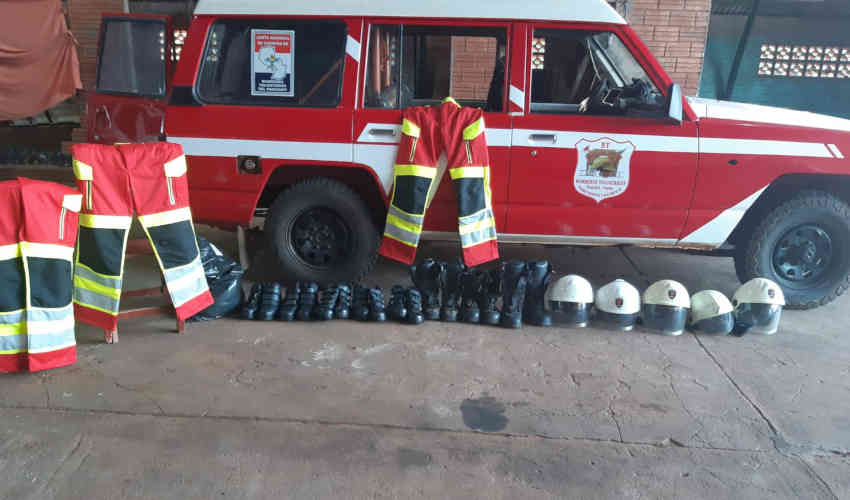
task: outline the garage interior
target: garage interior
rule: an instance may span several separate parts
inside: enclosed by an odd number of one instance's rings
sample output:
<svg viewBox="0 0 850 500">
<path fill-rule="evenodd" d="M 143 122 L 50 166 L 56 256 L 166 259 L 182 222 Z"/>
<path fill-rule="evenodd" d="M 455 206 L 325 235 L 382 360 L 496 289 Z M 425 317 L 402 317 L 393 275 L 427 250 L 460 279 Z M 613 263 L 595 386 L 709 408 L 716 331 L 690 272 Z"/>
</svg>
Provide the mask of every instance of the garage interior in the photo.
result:
<svg viewBox="0 0 850 500">
<path fill-rule="evenodd" d="M 105 344 L 103 330 L 77 324 L 77 363 L 61 370 L 3 376 L 0 393 L 0 499 L 470 498 L 740 498 L 850 498 L 850 361 L 844 349 L 849 349 L 850 296 L 846 296 L 813 311 L 783 311 L 781 332 L 772 336 L 718 337 L 690 334 L 672 338 L 643 331 L 525 327 L 519 330 L 434 322 L 418 326 L 340 321 L 305 323 L 251 322 L 230 318 L 188 325 L 185 334 L 175 334 L 173 317 L 136 318 L 121 322 L 121 344 Z M 850 118 L 842 51 L 850 49 L 846 25 L 850 12 L 844 0 L 633 0 L 613 2 L 689 95 L 787 107 Z M 624 247 L 568 248 L 537 245 L 505 246 L 503 259 L 548 259 L 558 274 L 581 274 L 597 287 L 620 277 L 642 289 L 661 278 L 677 280 L 692 291 L 714 289 L 731 297 L 739 285 L 732 258 L 671 250 Z M 0 126 L 0 146 L 23 151 L 0 158 L 0 180 L 26 176 L 73 184 L 69 159 L 61 154 L 72 143 L 85 141 L 85 89 L 53 112 Z M 92 89 L 100 11 L 174 14 L 178 36 L 189 24 L 192 1 L 65 0 L 69 23 L 78 39 L 84 87 Z M 125 282 L 128 289 L 159 288 L 159 271 L 152 255 L 128 256 Z M 407 267 L 384 259 L 364 281 L 385 290 L 409 280 Z M 246 279 L 253 281 L 285 280 L 266 251 L 259 249 Z M 200 225 L 197 230 L 230 257 L 240 253 L 234 233 Z M 456 245 L 429 242 L 418 253 L 447 260 L 456 258 Z M 802 75 L 790 75 L 798 47 L 801 60 Z M 465 57 L 464 47 L 445 46 L 443 51 Z M 486 91 L 470 82 L 469 93 L 486 98 Z M 136 298 L 128 304 L 149 306 L 149 298 Z M 442 84 L 463 88 L 466 82 L 446 80 Z"/>
</svg>

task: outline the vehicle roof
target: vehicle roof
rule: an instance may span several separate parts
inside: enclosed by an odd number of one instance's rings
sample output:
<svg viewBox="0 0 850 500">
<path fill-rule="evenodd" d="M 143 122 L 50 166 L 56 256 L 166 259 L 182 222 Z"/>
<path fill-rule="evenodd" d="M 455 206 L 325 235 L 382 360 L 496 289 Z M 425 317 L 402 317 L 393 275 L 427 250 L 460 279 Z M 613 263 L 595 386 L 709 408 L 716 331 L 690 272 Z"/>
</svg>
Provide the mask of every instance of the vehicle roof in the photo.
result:
<svg viewBox="0 0 850 500">
<path fill-rule="evenodd" d="M 514 0 L 367 0 L 199 0 L 194 14 L 217 15 L 224 14 L 247 15 L 349 16 L 390 17 L 490 19 L 594 22 L 624 24 L 625 20 L 604 0 L 535 0 L 527 2 L 518 2 Z"/>
</svg>

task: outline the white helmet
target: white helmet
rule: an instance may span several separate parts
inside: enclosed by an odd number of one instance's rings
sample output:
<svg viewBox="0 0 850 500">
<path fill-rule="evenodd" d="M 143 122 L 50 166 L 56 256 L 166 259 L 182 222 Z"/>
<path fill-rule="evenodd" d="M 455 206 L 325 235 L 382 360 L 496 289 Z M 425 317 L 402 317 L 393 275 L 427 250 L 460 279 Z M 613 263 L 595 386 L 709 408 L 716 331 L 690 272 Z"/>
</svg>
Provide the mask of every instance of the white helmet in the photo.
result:
<svg viewBox="0 0 850 500">
<path fill-rule="evenodd" d="M 588 323 L 592 306 L 594 301 L 593 288 L 589 281 L 579 275 L 567 275 L 553 282 L 546 291 L 545 302 L 548 309 L 554 313 L 554 318 L 561 323 L 566 323 L 576 327 L 585 327 Z"/>
<path fill-rule="evenodd" d="M 691 298 L 690 329 L 696 332 L 714 334 L 727 335 L 731 332 L 734 325 L 733 308 L 731 303 L 723 293 L 713 290 L 706 290 L 694 294 Z"/>
<path fill-rule="evenodd" d="M 734 333 L 739 336 L 749 331 L 769 335 L 776 333 L 780 321 L 782 308 L 785 304 L 784 294 L 779 286 L 773 281 L 763 278 L 754 278 L 741 286 L 736 292 L 733 297 L 734 314 L 736 323 Z"/>
<path fill-rule="evenodd" d="M 676 336 L 683 333 L 691 303 L 687 289 L 681 284 L 672 280 L 662 280 L 652 284 L 643 294 L 643 323 L 646 328 L 659 331 L 667 335 Z"/>
<path fill-rule="evenodd" d="M 621 279 L 617 279 L 599 289 L 596 294 L 595 305 L 598 313 L 597 319 L 614 326 L 625 331 L 631 330 L 637 321 L 640 310 L 640 293 L 634 286 Z"/>
</svg>

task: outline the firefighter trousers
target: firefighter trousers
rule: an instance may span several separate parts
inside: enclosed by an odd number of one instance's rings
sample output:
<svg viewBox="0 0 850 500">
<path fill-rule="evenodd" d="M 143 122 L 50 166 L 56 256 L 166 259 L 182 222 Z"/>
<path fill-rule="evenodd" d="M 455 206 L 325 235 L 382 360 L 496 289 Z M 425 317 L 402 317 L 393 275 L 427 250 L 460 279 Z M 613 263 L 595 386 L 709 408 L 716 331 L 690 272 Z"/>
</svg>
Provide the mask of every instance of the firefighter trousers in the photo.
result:
<svg viewBox="0 0 850 500">
<path fill-rule="evenodd" d="M 70 365 L 76 361 L 76 349 L 72 300 L 72 262 L 82 195 L 72 188 L 50 182 L 19 178 L 15 180 L 0 182 L 0 372 L 35 371 Z"/>
<path fill-rule="evenodd" d="M 130 144 L 113 146 L 92 144 L 73 145 L 74 170 L 83 199 L 74 276 L 74 301 L 77 320 L 106 329 L 114 329 L 117 325 L 121 294 L 126 244 L 134 212 L 151 243 L 178 318 L 184 320 L 214 303 L 206 282 L 190 212 L 185 157 L 180 145 L 162 142 L 147 144 Z"/>
<path fill-rule="evenodd" d="M 452 98 L 446 98 L 439 107 L 414 107 L 403 110 L 402 135 L 394 171 L 394 185 L 383 238 L 379 254 L 409 264 L 413 263 L 423 227 L 424 218 L 429 204 L 440 182 L 437 165 L 441 153 L 445 150 L 449 172 L 457 195 L 459 234 L 466 266 L 475 266 L 498 258 L 497 236 L 491 196 L 489 158 L 485 135 L 485 127 L 482 109 L 460 107 Z"/>
</svg>

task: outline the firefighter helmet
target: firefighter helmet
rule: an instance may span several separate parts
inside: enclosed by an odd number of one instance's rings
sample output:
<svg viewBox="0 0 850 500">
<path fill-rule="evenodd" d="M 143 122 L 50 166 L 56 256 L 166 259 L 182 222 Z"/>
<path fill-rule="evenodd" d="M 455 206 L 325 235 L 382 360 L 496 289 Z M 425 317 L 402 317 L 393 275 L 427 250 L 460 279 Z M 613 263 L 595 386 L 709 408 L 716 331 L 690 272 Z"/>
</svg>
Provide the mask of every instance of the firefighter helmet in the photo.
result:
<svg viewBox="0 0 850 500">
<path fill-rule="evenodd" d="M 672 280 L 662 280 L 653 284 L 643 293 L 643 325 L 649 329 L 658 331 L 666 335 L 677 336 L 683 333 L 691 303 L 687 289 L 681 284 Z"/>
<path fill-rule="evenodd" d="M 770 335 L 777 332 L 780 320 L 782 308 L 785 304 L 784 294 L 779 286 L 773 281 L 763 278 L 754 278 L 741 286 L 734 295 L 732 303 L 734 307 L 735 326 L 734 333 L 738 336 L 748 332 Z"/>
<path fill-rule="evenodd" d="M 546 305 L 552 312 L 557 321 L 577 327 L 583 327 L 587 326 L 594 300 L 593 289 L 589 281 L 579 275 L 567 275 L 553 282 L 546 291 Z"/>
<path fill-rule="evenodd" d="M 712 334 L 727 335 L 731 332 L 734 325 L 733 308 L 731 302 L 723 293 L 713 290 L 706 290 L 694 294 L 691 298 L 692 306 L 690 316 L 690 329 L 696 332 Z"/>
<path fill-rule="evenodd" d="M 639 316 L 641 299 L 639 291 L 632 285 L 620 278 L 599 289 L 596 294 L 595 305 L 598 313 L 597 319 L 624 331 L 632 330 Z"/>
</svg>

